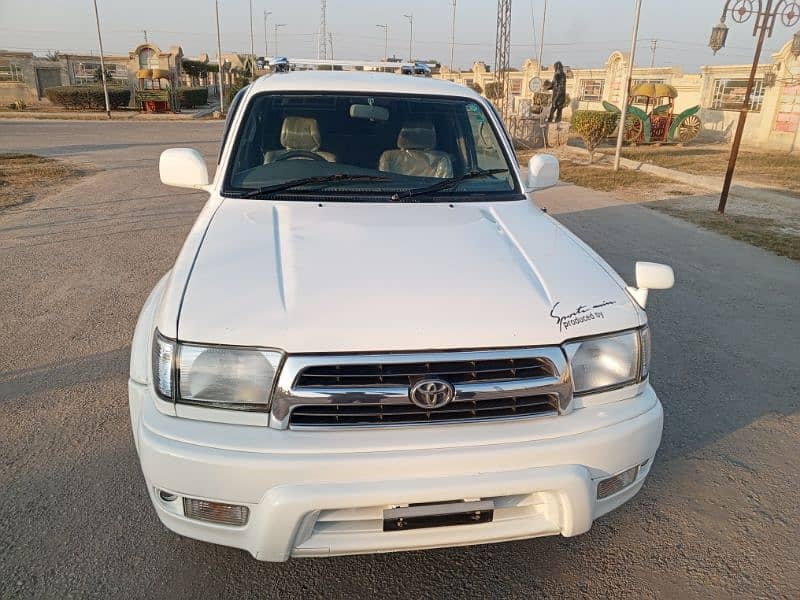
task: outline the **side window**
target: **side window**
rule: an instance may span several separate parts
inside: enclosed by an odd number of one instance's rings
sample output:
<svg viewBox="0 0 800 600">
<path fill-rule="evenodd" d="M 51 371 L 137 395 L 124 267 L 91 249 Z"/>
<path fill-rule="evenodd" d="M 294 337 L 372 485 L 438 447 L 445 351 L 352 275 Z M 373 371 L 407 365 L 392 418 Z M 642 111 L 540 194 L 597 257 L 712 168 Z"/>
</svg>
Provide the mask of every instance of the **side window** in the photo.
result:
<svg viewBox="0 0 800 600">
<path fill-rule="evenodd" d="M 467 108 L 468 117 L 473 139 L 477 163 L 476 167 L 481 169 L 506 168 L 507 164 L 492 128 L 482 109 L 475 104 L 470 104 Z"/>
<path fill-rule="evenodd" d="M 222 137 L 219 151 L 217 164 L 219 164 L 231 125 L 241 103 L 241 101 L 250 86 L 245 86 L 235 95 L 228 110 L 228 111 Z"/>
</svg>

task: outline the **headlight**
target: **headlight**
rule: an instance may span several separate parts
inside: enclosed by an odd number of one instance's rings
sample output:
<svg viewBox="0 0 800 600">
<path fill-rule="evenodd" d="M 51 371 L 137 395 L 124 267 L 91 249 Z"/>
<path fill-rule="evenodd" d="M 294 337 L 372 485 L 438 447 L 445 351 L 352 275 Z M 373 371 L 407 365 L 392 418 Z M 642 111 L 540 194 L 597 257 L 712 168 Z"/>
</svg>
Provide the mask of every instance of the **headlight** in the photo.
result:
<svg viewBox="0 0 800 600">
<path fill-rule="evenodd" d="M 596 337 L 565 344 L 564 346 L 571 368 L 575 393 L 580 394 L 599 391 L 619 387 L 640 381 L 646 377 L 649 364 L 649 330 L 644 328 L 611 335 Z"/>
<path fill-rule="evenodd" d="M 281 353 L 273 350 L 247 349 L 219 346 L 210 347 L 193 344 L 180 344 L 164 338 L 157 334 L 154 339 L 153 354 L 153 379 L 156 392 L 163 398 L 189 404 L 246 411 L 262 411 L 268 408 L 273 385 L 282 357 Z"/>
</svg>

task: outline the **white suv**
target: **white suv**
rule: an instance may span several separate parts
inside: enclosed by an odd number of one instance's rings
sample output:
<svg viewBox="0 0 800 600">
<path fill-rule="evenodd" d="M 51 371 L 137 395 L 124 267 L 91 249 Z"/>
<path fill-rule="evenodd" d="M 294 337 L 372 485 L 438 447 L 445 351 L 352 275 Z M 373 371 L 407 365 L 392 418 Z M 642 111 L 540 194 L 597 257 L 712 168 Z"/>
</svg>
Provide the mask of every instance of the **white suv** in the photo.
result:
<svg viewBox="0 0 800 600">
<path fill-rule="evenodd" d="M 648 380 L 650 341 L 644 307 L 648 289 L 672 286 L 671 268 L 651 263 L 637 263 L 637 287 L 628 287 L 599 256 L 532 203 L 531 191 L 556 184 L 559 164 L 551 155 L 533 157 L 526 178 L 519 172 L 511 143 L 490 103 L 466 87 L 431 79 L 360 73 L 290 72 L 263 77 L 241 92 L 231 107 L 214 180 L 209 182 L 205 160 L 191 148 L 164 151 L 159 170 L 165 184 L 207 190 L 209 197 L 172 268 L 152 291 L 140 315 L 132 345 L 129 396 L 133 434 L 150 496 L 161 522 L 181 535 L 245 549 L 261 560 L 453 546 L 557 534 L 573 536 L 587 531 L 595 518 L 621 505 L 640 490 L 662 437 L 662 408 Z"/>
</svg>

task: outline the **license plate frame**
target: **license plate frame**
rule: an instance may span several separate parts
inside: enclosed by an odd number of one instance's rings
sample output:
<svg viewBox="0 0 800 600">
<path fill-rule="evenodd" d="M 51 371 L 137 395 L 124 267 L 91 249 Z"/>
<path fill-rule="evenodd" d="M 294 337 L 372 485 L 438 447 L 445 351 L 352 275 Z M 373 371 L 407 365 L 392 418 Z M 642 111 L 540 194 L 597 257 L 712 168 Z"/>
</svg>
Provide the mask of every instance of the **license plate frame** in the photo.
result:
<svg viewBox="0 0 800 600">
<path fill-rule="evenodd" d="M 384 510 L 383 521 L 383 532 L 389 532 L 432 528 L 459 525 L 475 525 L 493 521 L 494 505 L 493 501 L 469 501 L 463 502 L 428 503 Z"/>
</svg>

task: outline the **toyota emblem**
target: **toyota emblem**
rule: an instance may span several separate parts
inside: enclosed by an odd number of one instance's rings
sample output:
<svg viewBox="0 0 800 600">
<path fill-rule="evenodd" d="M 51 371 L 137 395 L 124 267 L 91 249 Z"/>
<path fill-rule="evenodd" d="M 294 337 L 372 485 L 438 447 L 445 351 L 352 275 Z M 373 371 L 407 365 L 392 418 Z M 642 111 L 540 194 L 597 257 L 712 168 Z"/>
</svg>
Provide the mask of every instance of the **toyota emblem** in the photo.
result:
<svg viewBox="0 0 800 600">
<path fill-rule="evenodd" d="M 446 381 L 439 379 L 423 379 L 418 381 L 409 388 L 409 397 L 412 403 L 421 408 L 426 410 L 430 410 L 440 408 L 451 402 L 455 397 L 455 390 L 452 384 Z"/>
</svg>

